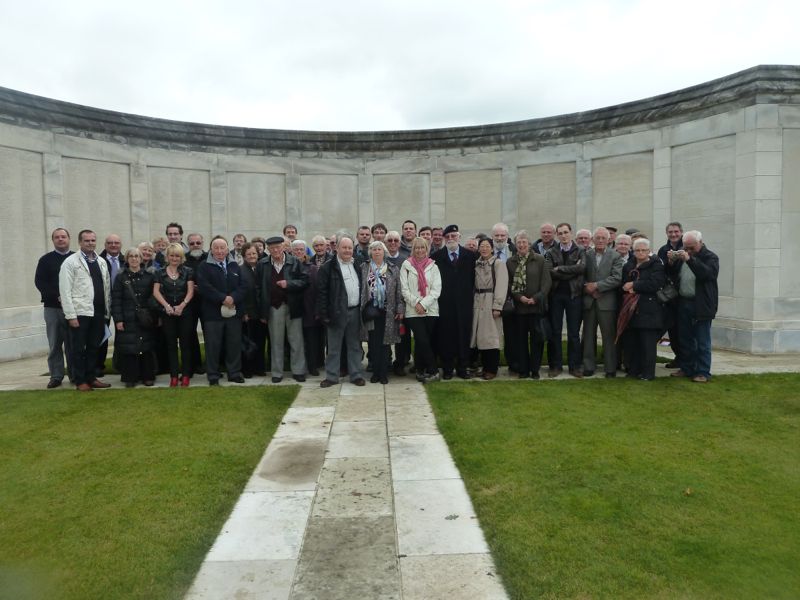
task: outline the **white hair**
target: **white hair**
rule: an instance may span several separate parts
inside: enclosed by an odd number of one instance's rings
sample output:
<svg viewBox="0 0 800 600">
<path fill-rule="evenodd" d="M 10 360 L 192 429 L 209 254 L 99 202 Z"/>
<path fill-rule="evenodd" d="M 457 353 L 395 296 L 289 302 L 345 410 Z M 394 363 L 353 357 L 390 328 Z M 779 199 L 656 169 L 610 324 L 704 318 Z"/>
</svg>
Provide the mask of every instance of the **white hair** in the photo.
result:
<svg viewBox="0 0 800 600">
<path fill-rule="evenodd" d="M 495 224 L 492 228 L 492 235 L 496 232 L 505 232 L 506 236 L 507 234 L 508 236 L 509 230 L 508 226 L 504 223 L 500 222 Z"/>
<path fill-rule="evenodd" d="M 693 239 L 697 242 L 702 242 L 702 235 L 700 231 L 696 230 L 691 230 L 684 233 L 682 238 L 684 242 L 689 238 Z"/>
<path fill-rule="evenodd" d="M 651 247 L 650 242 L 647 238 L 641 237 L 643 238 L 637 238 L 633 243 L 633 248 L 634 250 L 638 248 L 643 246 L 647 248 L 648 250 Z"/>
</svg>

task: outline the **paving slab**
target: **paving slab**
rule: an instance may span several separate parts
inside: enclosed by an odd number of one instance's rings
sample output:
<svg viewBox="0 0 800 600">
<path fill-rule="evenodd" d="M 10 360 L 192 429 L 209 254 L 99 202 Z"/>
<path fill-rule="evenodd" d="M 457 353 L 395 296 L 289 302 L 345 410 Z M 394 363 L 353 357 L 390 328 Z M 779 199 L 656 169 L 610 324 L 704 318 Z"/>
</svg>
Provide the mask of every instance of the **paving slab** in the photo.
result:
<svg viewBox="0 0 800 600">
<path fill-rule="evenodd" d="M 318 437 L 327 438 L 336 411 L 333 407 L 328 406 L 324 407 L 289 407 L 272 439 L 277 439 L 289 437 Z"/>
<path fill-rule="evenodd" d="M 424 434 L 437 434 L 438 432 L 434 416 L 429 404 L 413 404 L 395 405 L 387 406 L 386 410 L 388 430 L 389 436 Z"/>
<path fill-rule="evenodd" d="M 317 517 L 310 519 L 291 595 L 291 600 L 400 600 L 400 576 L 395 541 L 394 519 L 390 516 L 370 518 L 323 518 Z"/>
<path fill-rule="evenodd" d="M 368 383 L 364 386 L 357 386 L 347 381 L 343 381 L 341 384 L 340 396 L 344 397 L 353 396 L 370 396 L 382 399 L 384 394 L 383 390 L 384 386 L 381 384 L 376 384 Z"/>
<path fill-rule="evenodd" d="M 446 443 L 441 435 L 416 435 L 412 436 L 394 436 L 389 438 L 392 474 L 393 480 L 398 481 L 410 480 L 459 479 L 460 474 L 450 454 Z"/>
<path fill-rule="evenodd" d="M 349 397 L 342 397 L 337 404 L 335 416 L 336 421 L 385 421 L 386 417 L 385 405 L 382 398 L 375 398 L 368 396 L 351 396 Z"/>
<path fill-rule="evenodd" d="M 400 557 L 400 567 L 404 600 L 452 599 L 457 600 L 506 600 L 507 596 L 500 579 L 496 572 L 491 556 L 487 554 L 463 554 L 461 555 L 447 555 Z"/>
<path fill-rule="evenodd" d="M 489 553 L 489 551 L 463 483 L 460 479 L 453 480 L 394 481 L 395 506 L 399 549 L 401 555 L 457 554 Z"/>
<path fill-rule="evenodd" d="M 388 439 L 386 435 L 386 424 L 381 421 L 362 421 L 344 422 L 335 421 L 332 427 L 328 445 L 327 458 L 338 458 L 359 457 L 363 458 L 376 457 L 388 457 Z"/>
<path fill-rule="evenodd" d="M 285 491 L 316 490 L 317 482 L 326 455 L 327 437 L 283 437 L 272 440 L 245 488 L 245 492 L 270 491 Z"/>
<path fill-rule="evenodd" d="M 413 404 L 420 404 L 427 405 L 428 401 L 427 396 L 422 385 L 418 383 L 408 384 L 392 384 L 386 387 L 385 396 L 386 406 Z"/>
<path fill-rule="evenodd" d="M 326 460 L 320 476 L 318 490 L 312 510 L 312 517 L 370 517 L 393 516 L 392 491 L 389 460 L 388 458 L 350 458 Z"/>
<path fill-rule="evenodd" d="M 237 502 L 230 516 L 206 557 L 206 561 L 234 561 L 296 559 L 299 555 L 303 534 L 310 511 L 314 492 L 299 491 L 297 492 L 271 492 L 243 493 Z"/>
<path fill-rule="evenodd" d="M 233 561 L 205 562 L 202 567 L 186 597 L 186 600 L 288 600 L 297 563 L 297 560 L 261 560 L 259 561 Z"/>
</svg>

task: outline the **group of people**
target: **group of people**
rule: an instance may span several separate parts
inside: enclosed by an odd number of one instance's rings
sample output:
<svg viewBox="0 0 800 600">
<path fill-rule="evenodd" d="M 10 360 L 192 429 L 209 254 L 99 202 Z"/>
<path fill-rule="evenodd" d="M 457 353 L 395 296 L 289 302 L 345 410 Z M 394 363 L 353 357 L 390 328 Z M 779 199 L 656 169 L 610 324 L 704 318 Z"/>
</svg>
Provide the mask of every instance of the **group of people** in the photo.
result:
<svg viewBox="0 0 800 600">
<path fill-rule="evenodd" d="M 390 374 L 403 377 L 410 368 L 421 383 L 451 377 L 494 379 L 499 371 L 502 348 L 510 371 L 520 378 L 538 378 L 546 345 L 549 377 L 562 373 L 562 330 L 566 321 L 567 367 L 572 377 L 594 376 L 599 328 L 603 344 L 603 367 L 606 377 L 615 377 L 621 366 L 630 378 L 653 379 L 657 344 L 667 330 L 675 357 L 672 374 L 705 383 L 711 376 L 710 326 L 717 310 L 718 257 L 705 246 L 700 231 L 684 231 L 678 222 L 667 225 L 667 242 L 656 253 L 645 235 L 633 229 L 617 236 L 613 226 L 573 232 L 570 223 L 542 224 L 536 241 L 523 229 L 510 240 L 508 226 L 497 222 L 489 233 L 462 240 L 458 225 L 419 228 L 408 219 L 397 232 L 380 223 L 359 227 L 355 236 L 343 230 L 329 237 L 313 236 L 310 245 L 298 238 L 296 226 L 286 225 L 281 236 L 257 238 L 214 236 L 206 250 L 203 235 L 193 232 L 183 242 L 183 228 L 176 222 L 166 226 L 166 236 L 124 250 L 119 235 L 107 235 L 103 252 L 97 252 L 97 233 L 87 229 L 78 233 L 78 252 L 70 251 L 70 233 L 62 227 L 51 232 L 54 250 L 40 258 L 34 281 L 42 296 L 49 348 L 49 389 L 60 386 L 66 374 L 81 392 L 110 386 L 102 379 L 109 337 L 114 333 L 114 362 L 126 386 L 153 385 L 158 372 L 169 372 L 170 386 L 188 386 L 194 373 L 205 373 L 210 385 L 218 385 L 224 369 L 229 382 L 243 383 L 247 377 L 271 375 L 272 383 L 281 382 L 286 362 L 296 382 L 324 371 L 321 387 L 333 386 L 345 375 L 354 384 L 387 383 Z M 198 322 L 202 327 L 206 361 L 201 361 Z M 362 343 L 367 341 L 366 368 Z"/>
</svg>

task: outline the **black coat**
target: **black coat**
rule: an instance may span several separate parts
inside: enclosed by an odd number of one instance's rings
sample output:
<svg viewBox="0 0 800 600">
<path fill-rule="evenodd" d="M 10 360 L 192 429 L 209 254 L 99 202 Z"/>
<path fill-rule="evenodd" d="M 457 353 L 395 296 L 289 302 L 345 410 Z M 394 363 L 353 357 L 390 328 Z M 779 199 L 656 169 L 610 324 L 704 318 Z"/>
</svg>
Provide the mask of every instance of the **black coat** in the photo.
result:
<svg viewBox="0 0 800 600">
<path fill-rule="evenodd" d="M 115 325 L 122 322 L 124 326 L 124 331 L 117 330 L 115 334 L 115 350 L 123 355 L 135 355 L 155 349 L 156 328 L 145 328 L 140 325 L 136 315 L 137 303 L 140 308 L 152 310 L 152 292 L 155 279 L 152 274 L 144 270 L 133 273 L 126 268 L 120 271 L 111 292 L 111 310 Z"/>
<path fill-rule="evenodd" d="M 459 250 L 459 258 L 455 266 L 450 259 L 450 253 L 446 246 L 436 252 L 431 257 L 435 262 L 440 272 L 442 283 L 442 291 L 438 300 L 439 312 L 439 319 L 437 325 L 438 337 L 459 348 L 469 348 L 472 328 L 475 272 L 475 264 L 478 254 L 460 245 Z"/>
<path fill-rule="evenodd" d="M 307 273 L 302 267 L 302 263 L 291 255 L 285 253 L 282 273 L 287 283 L 286 292 L 290 318 L 301 318 L 304 312 L 303 293 L 308 287 L 309 283 Z M 271 300 L 272 273 L 273 269 L 271 258 L 268 254 L 257 263 L 256 280 L 258 287 L 258 301 L 262 319 L 269 319 Z"/>
<path fill-rule="evenodd" d="M 634 291 L 640 295 L 635 313 L 629 324 L 631 328 L 648 329 L 662 329 L 664 325 L 664 310 L 655 293 L 667 283 L 663 264 L 657 256 L 652 256 L 644 263 L 637 268 L 635 261 L 627 262 L 623 268 L 623 284 L 632 281 Z"/>
<path fill-rule="evenodd" d="M 714 318 L 718 309 L 718 286 L 719 260 L 718 256 L 703 245 L 701 251 L 690 258 L 686 263 L 695 275 L 695 318 L 706 320 Z"/>
<path fill-rule="evenodd" d="M 557 293 L 561 282 L 565 281 L 569 284 L 570 297 L 574 298 L 581 295 L 583 291 L 584 277 L 586 265 L 585 250 L 573 242 L 565 260 L 559 243 L 555 245 L 546 252 L 545 257 L 547 266 L 550 271 L 552 281 L 551 294 Z"/>
<path fill-rule="evenodd" d="M 316 312 L 322 322 L 326 324 L 331 323 L 343 323 L 346 318 L 348 309 L 347 293 L 338 260 L 334 257 L 320 267 L 317 280 L 318 288 L 316 307 Z M 354 262 L 354 267 L 358 277 L 359 289 L 359 305 L 360 305 L 361 271 Z"/>
<path fill-rule="evenodd" d="M 261 314 L 258 299 L 259 295 L 257 273 L 257 268 L 252 268 L 246 264 L 240 265 L 241 276 L 245 286 L 245 292 L 242 304 L 244 313 L 250 319 L 261 319 Z"/>
<path fill-rule="evenodd" d="M 237 311 L 235 318 L 241 318 L 243 309 L 243 302 L 246 289 L 246 285 L 241 276 L 240 267 L 236 262 L 228 259 L 226 264 L 227 272 L 223 271 L 216 263 L 207 261 L 199 265 L 196 274 L 196 281 L 201 297 L 201 314 L 205 320 L 214 321 L 223 321 L 220 310 L 226 296 L 231 296 L 235 303 Z"/>
</svg>

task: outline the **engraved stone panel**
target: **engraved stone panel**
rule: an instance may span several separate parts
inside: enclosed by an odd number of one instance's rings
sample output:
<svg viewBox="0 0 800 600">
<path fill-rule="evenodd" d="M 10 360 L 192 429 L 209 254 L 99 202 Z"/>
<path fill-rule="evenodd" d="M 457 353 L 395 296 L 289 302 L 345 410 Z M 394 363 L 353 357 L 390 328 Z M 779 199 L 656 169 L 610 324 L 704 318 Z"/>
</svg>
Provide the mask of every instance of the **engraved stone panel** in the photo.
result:
<svg viewBox="0 0 800 600">
<path fill-rule="evenodd" d="M 0 221 L 0 238 L 3 242 L 4 249 L 3 266 L 15 265 L 13 280 L 24 284 L 11 286 L 8 279 L 0 288 L 0 307 L 7 308 L 39 303 L 39 295 L 33 284 L 36 265 L 40 256 L 52 249 L 49 239 L 50 232 L 45 231 L 43 201 L 42 154 L 28 151 L 0 148 L 0 198 L 3 204 L 3 217 Z"/>
<path fill-rule="evenodd" d="M 157 167 L 149 167 L 148 172 L 150 211 L 150 225 L 151 237 L 163 236 L 167 224 L 171 222 L 180 223 L 184 230 L 184 240 L 189 233 L 198 232 L 204 235 L 207 249 L 211 235 L 224 232 L 211 232 L 210 189 L 210 176 L 208 171 L 200 170 Z"/>
<path fill-rule="evenodd" d="M 410 173 L 408 174 L 390 174 L 374 175 L 373 180 L 374 210 L 375 222 L 384 222 L 390 230 L 395 229 L 399 231 L 404 220 L 410 219 L 416 222 L 418 227 L 431 224 L 430 205 L 430 174 Z"/>
<path fill-rule="evenodd" d="M 733 277 L 735 193 L 735 135 L 673 147 L 672 160 L 672 219 L 681 222 L 685 230 L 700 230 L 708 247 L 720 257 L 720 272 L 718 282 L 720 295 L 733 295 Z"/>
<path fill-rule="evenodd" d="M 622 230 L 632 227 L 638 228 L 656 241 L 660 240 L 659 232 L 652 232 L 653 224 L 653 156 L 651 152 L 647 152 L 606 158 L 594 159 L 592 166 L 592 223 L 578 225 L 595 227 L 613 224 Z"/>
<path fill-rule="evenodd" d="M 576 215 L 576 166 L 574 162 L 521 167 L 518 171 L 518 223 L 520 229 L 526 229 L 534 241 L 537 239 L 540 226 L 545 222 L 557 223 L 562 221 L 574 223 Z"/>
<path fill-rule="evenodd" d="M 498 169 L 490 170 L 464 171 L 447 172 L 445 177 L 446 191 L 445 222 L 443 226 L 453 223 L 458 224 L 462 233 L 462 241 L 467 235 L 479 232 L 489 233 L 493 224 L 501 220 L 502 210 L 502 171 Z"/>
<path fill-rule="evenodd" d="M 64 206 L 67 225 L 73 235 L 73 247 L 77 247 L 77 235 L 80 229 L 91 229 L 96 231 L 98 252 L 102 250 L 104 238 L 110 234 L 118 234 L 122 240 L 123 251 L 142 240 L 132 240 L 130 180 L 130 170 L 127 164 L 72 158 L 63 158 L 63 182 Z"/>
<path fill-rule="evenodd" d="M 800 271 L 797 267 L 797 258 L 800 254 L 800 238 L 797 234 L 800 223 L 800 160 L 800 129 L 786 129 L 783 133 L 783 184 L 780 269 L 780 296 L 787 297 L 800 295 Z"/>
<path fill-rule="evenodd" d="M 228 230 L 231 235 L 241 232 L 245 234 L 248 240 L 255 236 L 267 236 L 281 234 L 283 227 L 286 223 L 286 189 L 285 174 L 246 173 L 228 172 Z"/>
<path fill-rule="evenodd" d="M 300 180 L 300 191 L 306 240 L 308 243 L 313 236 L 318 234 L 329 235 L 343 228 L 354 234 L 357 227 L 358 185 L 358 175 L 301 175 Z"/>
</svg>

